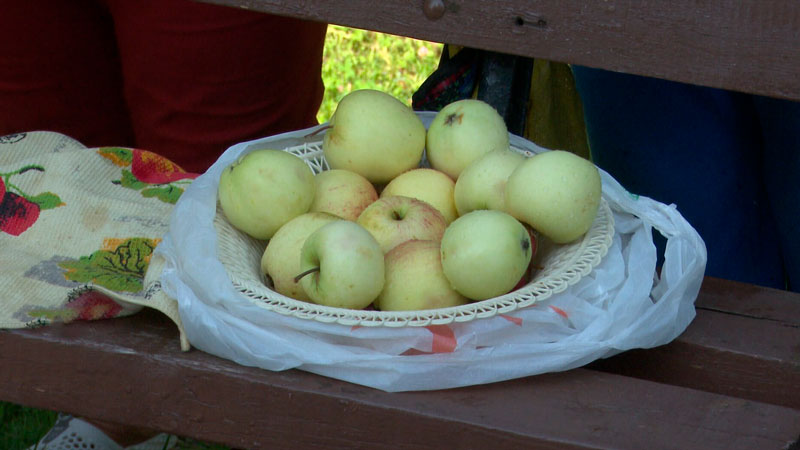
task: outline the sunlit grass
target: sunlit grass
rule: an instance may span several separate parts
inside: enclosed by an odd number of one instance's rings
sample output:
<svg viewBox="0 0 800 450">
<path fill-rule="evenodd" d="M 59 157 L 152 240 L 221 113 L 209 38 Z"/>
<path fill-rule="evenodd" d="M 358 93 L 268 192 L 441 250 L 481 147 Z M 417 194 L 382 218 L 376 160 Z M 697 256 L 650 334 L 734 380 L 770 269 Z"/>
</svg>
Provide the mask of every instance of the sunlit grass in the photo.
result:
<svg viewBox="0 0 800 450">
<path fill-rule="evenodd" d="M 437 66 L 442 50 L 441 44 L 363 30 L 329 25 L 325 46 L 322 75 L 326 87 L 322 105 L 317 117 L 320 122 L 327 121 L 333 113 L 338 102 L 346 94 L 357 89 L 377 89 L 391 94 L 410 106 L 412 94 Z"/>
</svg>

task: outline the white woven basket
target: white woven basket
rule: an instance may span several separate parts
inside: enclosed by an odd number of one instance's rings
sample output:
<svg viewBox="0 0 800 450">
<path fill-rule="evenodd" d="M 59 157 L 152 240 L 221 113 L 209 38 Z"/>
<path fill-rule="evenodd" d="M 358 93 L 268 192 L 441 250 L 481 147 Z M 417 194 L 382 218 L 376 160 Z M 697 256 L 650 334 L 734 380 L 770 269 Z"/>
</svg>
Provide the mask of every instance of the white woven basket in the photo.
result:
<svg viewBox="0 0 800 450">
<path fill-rule="evenodd" d="M 249 299 L 259 306 L 278 313 L 305 319 L 351 326 L 384 326 L 388 327 L 423 326 L 462 322 L 491 317 L 526 307 L 563 291 L 589 273 L 598 264 L 608 251 L 614 234 L 614 221 L 609 205 L 603 198 L 597 216 L 592 226 L 582 239 L 569 244 L 557 245 L 550 243 L 545 239 L 540 239 L 535 264 L 538 268 L 524 287 L 505 295 L 456 307 L 414 311 L 392 312 L 369 310 L 355 310 L 323 306 L 296 300 L 282 295 L 269 288 L 267 279 L 260 269 L 260 261 L 267 243 L 252 238 L 234 228 L 218 208 L 214 223 L 218 236 L 218 256 L 236 288 Z M 319 141 L 283 149 L 304 159 L 316 174 L 329 169 Z M 512 149 L 531 157 L 533 152 L 512 146 Z"/>
</svg>

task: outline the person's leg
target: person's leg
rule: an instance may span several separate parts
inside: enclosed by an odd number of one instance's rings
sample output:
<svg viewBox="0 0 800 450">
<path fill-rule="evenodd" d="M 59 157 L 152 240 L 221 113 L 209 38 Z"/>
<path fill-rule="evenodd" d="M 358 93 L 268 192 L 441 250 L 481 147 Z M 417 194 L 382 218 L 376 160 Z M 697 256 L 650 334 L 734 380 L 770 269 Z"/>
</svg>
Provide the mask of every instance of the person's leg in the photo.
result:
<svg viewBox="0 0 800 450">
<path fill-rule="evenodd" d="M 111 18 L 104 6 L 93 0 L 35 0 L 31 1 L 1 1 L 2 21 L 0 28 L 0 135 L 40 130 L 55 131 L 68 135 L 89 147 L 106 146 L 133 146 L 133 136 L 122 93 L 122 80 Z M 157 431 L 86 420 L 107 434 L 103 436 L 83 425 L 68 429 L 72 433 L 88 433 L 98 442 L 108 446 L 139 443 L 157 435 Z M 62 414 L 61 423 L 48 432 L 41 443 L 63 443 L 73 438 L 63 434 L 74 417 Z"/>
<path fill-rule="evenodd" d="M 800 103 L 762 97 L 754 97 L 754 103 L 759 114 L 765 148 L 765 157 L 764 178 L 771 205 L 775 215 L 779 235 L 781 241 L 786 272 L 790 289 L 800 293 Z"/>
<path fill-rule="evenodd" d="M 132 143 L 132 135 L 121 91 L 121 77 L 110 18 L 101 6 L 92 0 L 56 0 L 12 1 L 2 1 L 2 25 L 0 29 L 0 135 L 37 130 L 57 131 L 70 136 L 88 146 L 115 145 L 127 145 Z"/>
<path fill-rule="evenodd" d="M 326 25 L 186 0 L 151 0 L 141 1 L 107 0 L 115 21 L 125 80 L 125 92 L 134 125 L 137 146 L 163 155 L 190 171 L 202 172 L 229 146 L 238 142 L 314 125 L 323 93 L 321 67 Z"/>
<path fill-rule="evenodd" d="M 782 263 L 771 210 L 767 201 L 762 178 L 762 144 L 757 119 L 749 96 L 729 92 L 661 80 L 574 66 L 576 83 L 583 102 L 592 158 L 633 193 L 644 195 L 665 203 L 674 203 L 682 214 L 698 231 L 706 243 L 708 254 L 707 275 L 780 288 L 784 287 Z"/>
</svg>

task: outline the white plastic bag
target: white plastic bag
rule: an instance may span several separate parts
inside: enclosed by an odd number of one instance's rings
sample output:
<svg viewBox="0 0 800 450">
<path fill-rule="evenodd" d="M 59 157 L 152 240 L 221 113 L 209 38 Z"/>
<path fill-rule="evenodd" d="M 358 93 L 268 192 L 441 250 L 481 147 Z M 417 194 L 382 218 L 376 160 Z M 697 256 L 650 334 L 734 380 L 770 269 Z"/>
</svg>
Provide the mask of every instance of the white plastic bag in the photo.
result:
<svg viewBox="0 0 800 450">
<path fill-rule="evenodd" d="M 167 260 L 161 279 L 164 291 L 178 301 L 181 319 L 190 343 L 201 350 L 246 365 L 272 370 L 299 369 L 388 391 L 430 390 L 488 383 L 549 372 L 568 370 L 632 348 L 648 348 L 666 344 L 683 332 L 694 317 L 694 303 L 702 281 L 707 257 L 703 240 L 674 207 L 626 192 L 611 176 L 601 170 L 604 196 L 613 210 L 616 232 L 610 249 L 596 269 L 566 290 L 530 307 L 484 319 L 425 327 L 356 327 L 324 323 L 275 313 L 261 308 L 235 290 L 216 254 L 217 238 L 213 223 L 216 207 L 217 184 L 221 171 L 243 152 L 257 148 L 284 148 L 297 145 L 315 128 L 244 143 L 229 148 L 212 167 L 186 190 L 173 211 L 169 232 L 155 251 Z M 660 279 L 656 275 L 656 252 L 651 232 L 654 227 L 668 238 Z M 535 151 L 545 151 L 525 140 L 512 135 L 512 145 Z M 434 114 L 419 113 L 427 126 Z"/>
</svg>

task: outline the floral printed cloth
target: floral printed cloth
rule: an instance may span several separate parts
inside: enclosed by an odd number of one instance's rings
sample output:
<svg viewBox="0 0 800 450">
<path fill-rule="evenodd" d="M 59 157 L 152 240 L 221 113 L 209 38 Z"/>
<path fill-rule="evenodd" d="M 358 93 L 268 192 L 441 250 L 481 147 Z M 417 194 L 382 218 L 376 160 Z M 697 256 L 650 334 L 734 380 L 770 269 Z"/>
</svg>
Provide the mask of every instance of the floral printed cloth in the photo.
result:
<svg viewBox="0 0 800 450">
<path fill-rule="evenodd" d="M 38 327 L 52 323 L 119 317 L 135 313 L 145 306 L 160 310 L 174 321 L 180 330 L 182 348 L 188 349 L 175 302 L 161 292 L 158 280 L 159 264 L 150 261 L 153 251 L 168 227 L 170 214 L 175 203 L 197 174 L 188 173 L 167 159 L 146 150 L 113 147 L 87 148 L 69 137 L 53 132 L 32 132 L 0 136 L 0 328 Z"/>
</svg>

